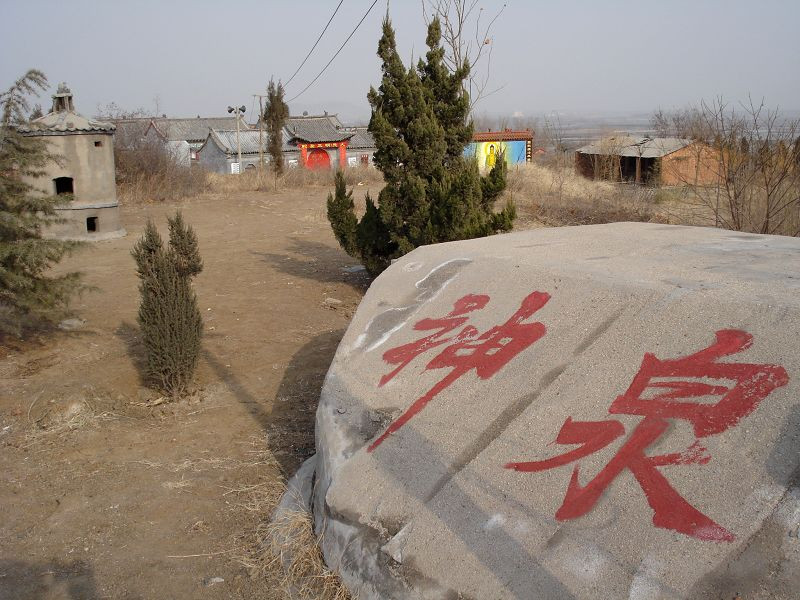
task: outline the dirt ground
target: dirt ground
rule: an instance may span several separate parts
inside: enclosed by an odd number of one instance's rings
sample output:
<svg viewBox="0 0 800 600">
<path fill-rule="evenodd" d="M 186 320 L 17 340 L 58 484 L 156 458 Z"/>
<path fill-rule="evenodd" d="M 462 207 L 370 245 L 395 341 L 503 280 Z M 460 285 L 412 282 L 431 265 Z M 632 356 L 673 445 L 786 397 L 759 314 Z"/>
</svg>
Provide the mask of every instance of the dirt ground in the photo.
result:
<svg viewBox="0 0 800 600">
<path fill-rule="evenodd" d="M 123 209 L 126 238 L 93 244 L 61 266 L 85 272 L 87 283 L 98 288 L 75 301 L 76 314 L 86 322 L 78 328 L 0 351 L 0 599 L 191 598 L 274 598 L 274 582 L 254 577 L 236 560 L 253 542 L 254 527 L 267 516 L 258 495 L 274 488 L 282 473 L 290 475 L 314 450 L 313 421 L 320 385 L 340 338 L 369 281 L 335 242 L 325 216 L 325 188 L 313 187 L 295 191 L 206 196 L 179 203 Z M 179 207 L 197 232 L 206 269 L 196 278 L 196 289 L 205 322 L 205 338 L 193 396 L 176 404 L 155 404 L 160 398 L 143 388 L 136 365 L 142 354 L 135 321 L 139 294 L 130 250 L 148 218 L 153 218 L 165 234 L 166 217 Z"/>
</svg>

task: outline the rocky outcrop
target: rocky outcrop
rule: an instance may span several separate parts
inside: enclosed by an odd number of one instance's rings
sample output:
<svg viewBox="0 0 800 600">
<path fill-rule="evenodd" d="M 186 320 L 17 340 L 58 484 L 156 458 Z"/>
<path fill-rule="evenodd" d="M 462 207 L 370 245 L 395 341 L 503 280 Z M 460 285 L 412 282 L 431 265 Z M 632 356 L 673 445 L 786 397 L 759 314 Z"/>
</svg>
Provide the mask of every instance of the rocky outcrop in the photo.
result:
<svg viewBox="0 0 800 600">
<path fill-rule="evenodd" d="M 362 599 L 661 598 L 708 597 L 709 590 L 769 598 L 793 598 L 800 580 L 800 492 L 797 487 L 800 464 L 800 240 L 708 229 L 644 224 L 618 224 L 533 231 L 420 248 L 398 261 L 372 284 L 342 341 L 325 380 L 317 415 L 316 456 L 306 470 L 310 502 L 326 561 Z"/>
</svg>

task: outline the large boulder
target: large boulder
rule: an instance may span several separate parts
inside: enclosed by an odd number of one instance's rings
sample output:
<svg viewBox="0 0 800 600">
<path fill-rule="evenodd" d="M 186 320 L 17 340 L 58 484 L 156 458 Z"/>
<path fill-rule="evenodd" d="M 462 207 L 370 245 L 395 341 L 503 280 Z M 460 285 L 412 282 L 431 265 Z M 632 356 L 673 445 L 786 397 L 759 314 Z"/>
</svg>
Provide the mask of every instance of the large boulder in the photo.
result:
<svg viewBox="0 0 800 600">
<path fill-rule="evenodd" d="M 713 597 L 796 598 L 800 584 L 800 384 L 800 240 L 700 228 L 626 223 L 530 231 L 420 248 L 395 263 L 372 284 L 341 343 L 324 384 L 317 415 L 315 477 L 311 503 L 325 558 L 360 599 L 655 598 Z"/>
</svg>

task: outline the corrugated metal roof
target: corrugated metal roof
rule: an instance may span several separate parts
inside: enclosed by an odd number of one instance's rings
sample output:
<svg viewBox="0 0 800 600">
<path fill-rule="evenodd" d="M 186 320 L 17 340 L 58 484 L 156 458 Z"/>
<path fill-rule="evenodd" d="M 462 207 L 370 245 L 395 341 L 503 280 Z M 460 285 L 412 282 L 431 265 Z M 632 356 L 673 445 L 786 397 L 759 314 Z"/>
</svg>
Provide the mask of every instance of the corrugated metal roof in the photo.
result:
<svg viewBox="0 0 800 600">
<path fill-rule="evenodd" d="M 290 138 L 312 143 L 331 142 L 338 142 L 348 139 L 353 136 L 353 132 L 344 128 L 336 115 L 324 115 L 320 116 L 312 116 L 290 117 L 284 129 L 288 134 Z"/>
<path fill-rule="evenodd" d="M 59 111 L 49 113 L 22 126 L 17 130 L 26 135 L 67 135 L 73 133 L 114 133 L 115 125 L 111 123 L 93 120 L 85 117 L 73 111 Z"/>
<path fill-rule="evenodd" d="M 533 131 L 529 129 L 523 130 L 516 130 L 504 129 L 506 130 L 499 131 L 475 132 L 473 136 L 473 141 L 479 142 L 498 141 L 525 141 L 533 139 Z"/>
<path fill-rule="evenodd" d="M 196 118 L 158 118 L 151 120 L 158 132 L 169 141 L 176 141 L 201 142 L 206 139 L 211 129 L 236 129 L 236 117 L 220 117 L 204 118 L 198 117 Z M 243 120 L 239 128 L 243 130 L 249 130 L 249 126 Z"/>
<path fill-rule="evenodd" d="M 626 136 L 616 136 L 602 139 L 577 149 L 576 152 L 584 154 L 621 156 L 628 157 L 657 158 L 665 156 L 677 151 L 691 144 L 693 140 L 672 137 L 658 138 Z"/>
</svg>

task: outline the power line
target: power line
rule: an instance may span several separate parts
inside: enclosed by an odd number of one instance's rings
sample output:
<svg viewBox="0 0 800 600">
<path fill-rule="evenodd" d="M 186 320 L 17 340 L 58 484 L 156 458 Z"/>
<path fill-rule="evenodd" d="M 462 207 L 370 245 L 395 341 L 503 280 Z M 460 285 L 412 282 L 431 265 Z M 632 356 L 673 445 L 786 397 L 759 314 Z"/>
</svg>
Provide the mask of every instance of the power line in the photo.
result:
<svg viewBox="0 0 800 600">
<path fill-rule="evenodd" d="M 340 0 L 340 1 L 321 33 L 312 47 L 308 53 L 299 66 L 289 79 L 284 85 L 284 89 L 291 82 L 301 69 L 311 55 L 318 44 L 322 38 L 333 19 L 337 13 L 342 4 L 344 0 Z"/>
<path fill-rule="evenodd" d="M 318 80 L 331 64 L 352 37 L 369 14 L 374 6 L 377 4 L 378 0 L 374 0 L 364 15 L 354 29 L 341 46 L 316 77 L 300 92 L 292 98 L 287 101 L 287 103 L 295 100 L 304 93 Z"/>
</svg>

